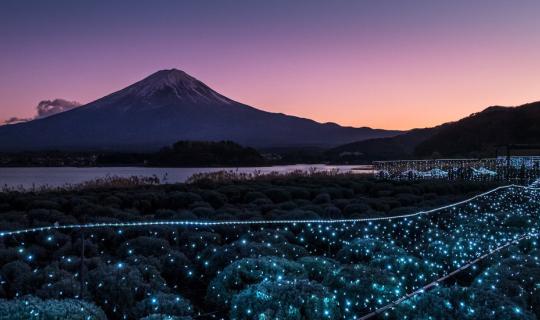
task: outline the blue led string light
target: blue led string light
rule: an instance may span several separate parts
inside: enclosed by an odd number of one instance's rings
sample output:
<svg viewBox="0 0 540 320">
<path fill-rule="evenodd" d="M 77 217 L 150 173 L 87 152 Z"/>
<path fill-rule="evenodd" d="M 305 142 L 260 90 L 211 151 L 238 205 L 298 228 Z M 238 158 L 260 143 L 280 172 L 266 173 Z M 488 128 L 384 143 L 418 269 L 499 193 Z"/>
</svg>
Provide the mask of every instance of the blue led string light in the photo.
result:
<svg viewBox="0 0 540 320">
<path fill-rule="evenodd" d="M 29 233 L 55 230 L 76 229 L 109 228 L 145 227 L 152 226 L 185 226 L 206 227 L 219 226 L 242 225 L 300 224 L 328 224 L 351 223 L 389 220 L 409 218 L 432 213 L 448 209 L 468 203 L 480 198 L 501 190 L 513 188 L 531 189 L 535 190 L 540 188 L 517 185 L 512 184 L 495 188 L 462 201 L 439 207 L 428 210 L 419 211 L 414 213 L 399 215 L 388 217 L 356 218 L 352 219 L 317 219 L 295 220 L 259 220 L 237 221 L 190 221 L 184 220 L 162 221 L 131 222 L 107 223 L 95 223 L 62 225 L 55 225 L 15 230 L 0 231 L 0 237 L 24 234 Z"/>
</svg>

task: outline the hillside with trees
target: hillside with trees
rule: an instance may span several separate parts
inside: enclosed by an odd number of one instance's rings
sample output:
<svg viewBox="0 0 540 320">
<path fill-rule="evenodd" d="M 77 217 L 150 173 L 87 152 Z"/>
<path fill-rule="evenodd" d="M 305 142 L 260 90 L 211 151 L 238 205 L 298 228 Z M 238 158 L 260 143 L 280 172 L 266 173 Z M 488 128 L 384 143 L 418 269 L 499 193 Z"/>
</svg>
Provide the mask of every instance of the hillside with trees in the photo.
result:
<svg viewBox="0 0 540 320">
<path fill-rule="evenodd" d="M 149 157 L 148 165 L 153 166 L 175 167 L 180 166 L 184 167 L 189 166 L 252 166 L 264 164 L 264 159 L 255 149 L 248 147 L 243 147 L 238 144 L 231 141 L 208 142 L 202 141 L 178 141 L 170 147 L 166 147 Z"/>
<path fill-rule="evenodd" d="M 540 101 L 516 107 L 505 107 L 497 106 L 491 107 L 455 122 L 449 122 L 433 128 L 415 129 L 394 137 L 365 140 L 337 147 L 328 151 L 327 155 L 336 161 L 343 160 L 362 162 L 362 161 L 441 157 L 494 157 L 497 147 L 512 144 L 540 144 Z"/>
</svg>

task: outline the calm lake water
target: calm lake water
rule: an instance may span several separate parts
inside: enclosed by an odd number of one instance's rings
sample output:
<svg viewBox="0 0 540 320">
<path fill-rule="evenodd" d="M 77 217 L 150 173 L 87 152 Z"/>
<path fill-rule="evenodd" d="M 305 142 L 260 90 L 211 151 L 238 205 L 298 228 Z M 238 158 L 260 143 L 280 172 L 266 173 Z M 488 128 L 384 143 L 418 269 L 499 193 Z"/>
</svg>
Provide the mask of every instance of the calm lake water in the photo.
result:
<svg viewBox="0 0 540 320">
<path fill-rule="evenodd" d="M 41 187 L 45 186 L 54 187 L 62 186 L 68 184 L 76 184 L 97 178 L 109 176 L 119 176 L 123 177 L 138 176 L 156 176 L 164 183 L 175 183 L 184 182 L 191 176 L 196 173 L 221 171 L 222 170 L 231 170 L 246 173 L 252 173 L 259 170 L 262 173 L 277 172 L 284 173 L 296 170 L 308 170 L 313 167 L 319 170 L 328 170 L 337 169 L 343 172 L 372 173 L 371 166 L 338 166 L 316 165 L 288 165 L 286 166 L 258 167 L 228 168 L 160 168 L 138 167 L 94 167 L 86 168 L 64 167 L 3 168 L 0 168 L 0 187 L 17 188 L 29 189 L 35 187 Z"/>
</svg>

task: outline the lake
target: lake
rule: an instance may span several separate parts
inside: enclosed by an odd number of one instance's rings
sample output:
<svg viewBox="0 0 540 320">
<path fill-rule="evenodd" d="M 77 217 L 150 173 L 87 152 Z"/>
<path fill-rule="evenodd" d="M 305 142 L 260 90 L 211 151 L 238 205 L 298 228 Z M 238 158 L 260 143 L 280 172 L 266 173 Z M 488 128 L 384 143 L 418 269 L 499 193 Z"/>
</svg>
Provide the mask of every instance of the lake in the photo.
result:
<svg viewBox="0 0 540 320">
<path fill-rule="evenodd" d="M 339 165 L 335 166 L 327 165 L 307 165 L 299 164 L 294 165 L 263 167 L 219 168 L 164 168 L 140 167 L 27 167 L 0 168 L 0 187 L 32 189 L 45 186 L 52 187 L 57 187 L 69 184 L 76 184 L 98 178 L 109 176 L 118 176 L 122 177 L 139 176 L 156 176 L 164 183 L 179 183 L 184 182 L 191 176 L 196 173 L 214 172 L 224 170 L 231 170 L 243 173 L 252 173 L 256 171 L 263 173 L 277 172 L 284 173 L 296 170 L 308 170 L 313 167 L 319 170 L 330 170 L 337 169 L 343 172 L 368 173 L 372 172 L 371 166 L 351 166 Z"/>
</svg>

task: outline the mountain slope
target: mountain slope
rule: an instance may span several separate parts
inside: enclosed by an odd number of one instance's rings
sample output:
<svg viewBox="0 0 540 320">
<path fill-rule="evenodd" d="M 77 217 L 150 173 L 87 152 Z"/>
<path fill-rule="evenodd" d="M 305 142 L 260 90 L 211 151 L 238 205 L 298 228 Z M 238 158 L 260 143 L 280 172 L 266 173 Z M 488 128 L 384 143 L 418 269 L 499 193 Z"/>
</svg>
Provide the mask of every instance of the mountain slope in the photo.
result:
<svg viewBox="0 0 540 320">
<path fill-rule="evenodd" d="M 61 150 L 87 150 L 91 149 L 108 150 L 155 150 L 179 140 L 213 141 L 230 140 L 246 145 L 257 147 L 317 146 L 328 147 L 359 140 L 397 135 L 399 131 L 378 130 L 365 127 L 361 128 L 345 127 L 330 123 L 323 124 L 307 119 L 276 113 L 265 112 L 232 100 L 216 92 L 200 81 L 179 70 L 174 69 L 159 71 L 140 81 L 126 88 L 73 110 L 43 119 L 0 127 L 0 150 L 5 151 L 38 150 L 56 149 Z"/>
<path fill-rule="evenodd" d="M 340 146 L 330 150 L 328 154 L 335 158 L 343 157 L 352 154 L 356 160 L 383 160 L 433 157 L 489 157 L 494 156 L 496 147 L 501 145 L 514 144 L 540 144 L 540 101 L 516 107 L 504 107 L 498 106 L 490 107 L 481 112 L 473 114 L 456 122 L 449 122 L 433 128 L 415 129 L 394 137 L 375 139 L 370 139 Z"/>
<path fill-rule="evenodd" d="M 331 149 L 326 153 L 329 158 L 336 161 L 345 160 L 366 162 L 378 160 L 405 159 L 414 157 L 414 153 L 416 146 L 432 136 L 437 129 L 435 128 L 426 128 L 424 129 L 414 129 L 394 137 L 369 139 L 339 146 Z"/>
<path fill-rule="evenodd" d="M 415 154 L 421 156 L 429 156 L 433 154 L 438 154 L 444 157 L 451 156 L 493 156 L 497 145 L 518 144 L 540 144 L 540 101 L 516 107 L 504 107 L 498 106 L 490 107 L 481 112 L 477 113 L 453 123 L 446 124 L 429 138 L 417 145 L 415 149 Z"/>
</svg>

